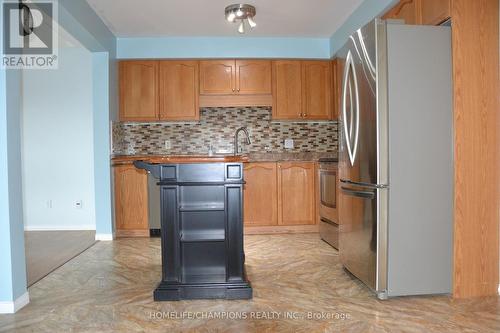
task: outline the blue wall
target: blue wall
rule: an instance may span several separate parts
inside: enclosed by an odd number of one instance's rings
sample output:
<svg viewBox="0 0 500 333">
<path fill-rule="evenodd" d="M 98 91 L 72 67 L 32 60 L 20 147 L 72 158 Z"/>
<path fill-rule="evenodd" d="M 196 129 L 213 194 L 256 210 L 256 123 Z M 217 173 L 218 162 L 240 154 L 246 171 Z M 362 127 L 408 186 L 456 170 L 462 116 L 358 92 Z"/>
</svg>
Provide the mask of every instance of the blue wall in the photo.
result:
<svg viewBox="0 0 500 333">
<path fill-rule="evenodd" d="M 330 47 L 329 56 L 333 57 L 339 49 L 343 47 L 350 35 L 352 35 L 355 31 L 383 13 L 388 9 L 398 2 L 398 0 L 365 0 L 350 16 L 332 36 L 329 41 Z"/>
<path fill-rule="evenodd" d="M 26 276 L 24 242 L 24 229 L 22 216 L 23 212 L 22 203 L 22 182 L 21 173 L 20 110 L 21 72 L 17 70 L 2 70 L 0 72 L 0 272 L 0 301 L 12 301 L 26 292 Z"/>
<path fill-rule="evenodd" d="M 109 208 L 112 207 L 110 156 L 111 149 L 110 144 L 110 127 L 109 102 L 110 98 L 109 87 L 109 83 L 110 79 L 108 67 L 109 63 L 109 54 L 106 52 L 95 52 L 93 56 L 93 127 L 94 167 L 95 199 L 96 225 L 96 235 L 113 235 L 112 210 Z M 113 96 L 115 92 L 110 93 Z M 113 80 L 115 85 L 117 83 Z"/>
<path fill-rule="evenodd" d="M 26 291 L 26 280 L 22 210 L 21 147 L 20 142 L 20 113 L 21 72 L 0 69 L 0 302 L 12 302 Z M 104 91 L 94 95 L 101 99 L 101 103 L 94 104 L 99 110 L 99 125 L 97 129 L 100 142 L 93 141 L 95 146 L 109 141 L 109 120 L 117 115 L 117 98 L 116 39 L 85 1 L 59 0 L 59 16 L 58 23 L 67 31 L 76 38 L 89 50 L 93 52 L 104 52 L 107 63 L 96 61 L 93 72 L 97 77 L 93 81 L 105 83 L 101 86 Z M 109 145 L 104 144 L 104 148 L 95 150 L 98 155 L 94 157 L 95 168 L 109 175 L 99 178 L 104 185 L 110 187 L 109 176 L 110 172 L 109 153 Z M 109 205 L 104 209 L 99 209 L 100 216 L 96 216 L 97 223 L 102 223 L 102 230 L 108 231 L 112 229 L 111 210 Z M 110 202 L 110 195 L 109 190 L 97 192 L 95 200 L 103 203 Z M 2 13 L 0 13 L 0 26 L 3 26 Z M 101 230 L 99 224 L 96 229 Z"/>
<path fill-rule="evenodd" d="M 137 58 L 297 58 L 326 59 L 330 58 L 329 38 L 265 38 L 239 37 L 160 37 L 158 38 L 117 38 L 117 55 L 118 59 Z"/>
<path fill-rule="evenodd" d="M 94 169 L 93 120 L 93 106 L 92 53 L 81 46 L 59 48 L 58 59 L 58 70 L 23 70 L 22 115 L 22 152 L 23 170 L 24 222 L 25 230 L 96 230 Z M 82 200 L 82 205 L 78 210 L 75 206 L 76 200 Z M 58 160 L 58 168 L 53 167 L 53 160 Z M 51 205 L 46 204 L 48 200 L 52 201 Z"/>
</svg>

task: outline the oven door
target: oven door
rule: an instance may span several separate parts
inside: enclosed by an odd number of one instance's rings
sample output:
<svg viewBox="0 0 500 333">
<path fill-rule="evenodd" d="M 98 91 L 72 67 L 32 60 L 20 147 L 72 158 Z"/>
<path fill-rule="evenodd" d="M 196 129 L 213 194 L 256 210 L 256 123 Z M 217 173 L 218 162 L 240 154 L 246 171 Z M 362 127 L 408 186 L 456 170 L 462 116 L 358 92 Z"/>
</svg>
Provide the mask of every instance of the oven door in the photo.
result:
<svg viewBox="0 0 500 333">
<path fill-rule="evenodd" d="M 320 216 L 322 219 L 326 219 L 332 222 L 338 222 L 337 204 L 338 192 L 338 177 L 337 168 L 336 164 L 326 167 L 320 166 L 319 175 L 319 186 Z"/>
</svg>

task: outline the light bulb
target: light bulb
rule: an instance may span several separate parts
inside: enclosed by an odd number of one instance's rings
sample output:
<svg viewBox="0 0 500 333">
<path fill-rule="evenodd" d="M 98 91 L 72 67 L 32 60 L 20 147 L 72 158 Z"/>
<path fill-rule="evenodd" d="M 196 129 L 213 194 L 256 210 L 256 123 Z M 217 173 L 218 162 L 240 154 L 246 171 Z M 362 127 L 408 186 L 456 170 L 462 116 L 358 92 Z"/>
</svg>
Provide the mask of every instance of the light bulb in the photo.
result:
<svg viewBox="0 0 500 333">
<path fill-rule="evenodd" d="M 244 21 L 242 19 L 238 28 L 238 32 L 241 34 L 245 33 L 244 25 Z"/>
<path fill-rule="evenodd" d="M 255 28 L 257 25 L 255 21 L 254 21 L 252 17 L 248 16 L 247 20 L 248 20 L 249 25 L 251 28 Z"/>
<path fill-rule="evenodd" d="M 236 16 L 239 17 L 243 16 L 244 13 L 243 12 L 241 9 L 238 9 L 236 13 Z"/>
<path fill-rule="evenodd" d="M 233 12 L 229 14 L 228 14 L 226 19 L 228 20 L 226 21 L 233 22 L 234 22 L 234 20 L 236 16 Z"/>
</svg>

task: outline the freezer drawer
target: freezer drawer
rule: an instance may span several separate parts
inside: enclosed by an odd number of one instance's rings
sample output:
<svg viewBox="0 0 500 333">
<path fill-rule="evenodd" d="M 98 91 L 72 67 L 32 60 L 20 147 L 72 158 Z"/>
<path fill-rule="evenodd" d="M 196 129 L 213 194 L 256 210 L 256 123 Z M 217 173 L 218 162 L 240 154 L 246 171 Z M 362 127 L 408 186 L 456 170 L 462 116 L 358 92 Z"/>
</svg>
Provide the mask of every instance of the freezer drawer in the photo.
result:
<svg viewBox="0 0 500 333">
<path fill-rule="evenodd" d="M 368 286 L 376 291 L 377 241 L 377 190 L 342 184 L 340 189 L 341 191 L 340 239 L 340 258 L 343 265 L 347 269 L 361 280 Z"/>
</svg>

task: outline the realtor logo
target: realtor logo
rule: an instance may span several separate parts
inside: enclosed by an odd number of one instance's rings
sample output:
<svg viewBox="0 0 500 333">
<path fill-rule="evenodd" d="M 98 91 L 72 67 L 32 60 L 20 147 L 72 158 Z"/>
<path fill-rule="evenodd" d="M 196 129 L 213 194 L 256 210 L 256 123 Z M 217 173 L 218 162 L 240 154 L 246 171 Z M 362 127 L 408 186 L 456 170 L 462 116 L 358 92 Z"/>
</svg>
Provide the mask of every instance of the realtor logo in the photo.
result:
<svg viewBox="0 0 500 333">
<path fill-rule="evenodd" d="M 57 68 L 57 41 L 58 39 L 56 18 L 57 10 L 55 3 L 49 0 L 39 1 L 20 1 L 8 0 L 3 2 L 2 6 L 3 14 L 3 43 L 2 62 L 1 66 L 4 68 L 43 69 L 53 69 Z"/>
</svg>

